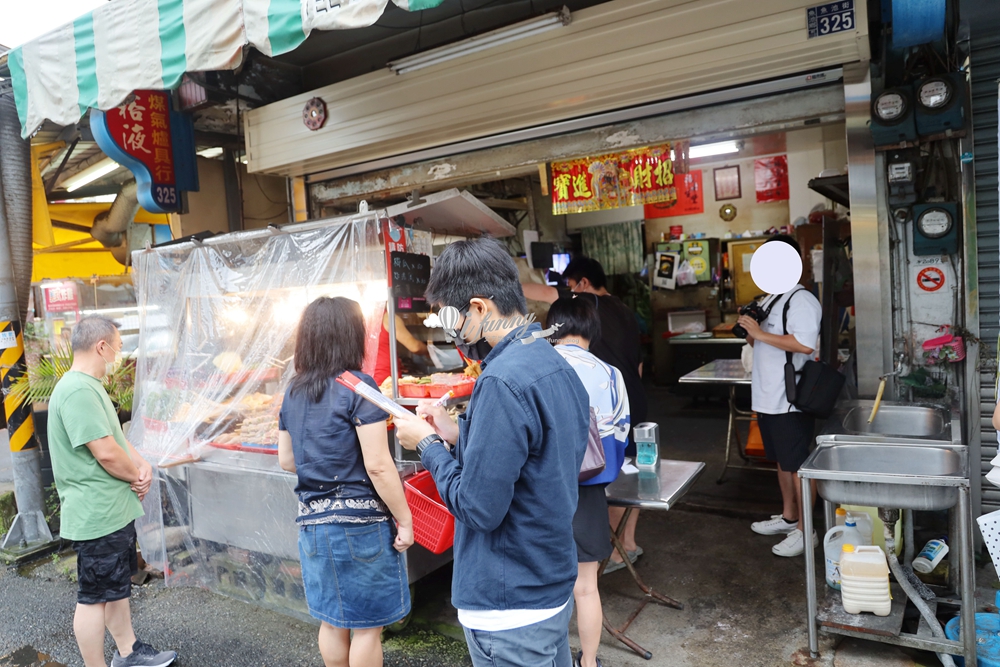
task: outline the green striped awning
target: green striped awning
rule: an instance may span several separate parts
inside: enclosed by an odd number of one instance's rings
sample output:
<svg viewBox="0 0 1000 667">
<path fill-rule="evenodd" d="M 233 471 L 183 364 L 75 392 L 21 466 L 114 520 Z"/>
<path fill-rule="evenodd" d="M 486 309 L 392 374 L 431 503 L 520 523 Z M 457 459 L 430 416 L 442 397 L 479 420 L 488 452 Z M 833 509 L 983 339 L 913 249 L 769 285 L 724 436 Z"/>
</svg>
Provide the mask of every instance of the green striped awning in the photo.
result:
<svg viewBox="0 0 1000 667">
<path fill-rule="evenodd" d="M 382 14 L 390 0 L 144 0 L 116 0 L 58 29 L 8 52 L 8 64 L 24 138 L 31 136 L 46 119 L 61 125 L 72 125 L 90 108 L 107 110 L 120 104 L 135 89 L 175 89 L 185 72 L 234 69 L 241 63 L 244 46 L 251 46 L 270 56 L 295 50 L 313 30 L 348 29 L 372 25 Z M 398 6 L 411 12 L 437 6 L 444 0 L 391 0 Z"/>
</svg>

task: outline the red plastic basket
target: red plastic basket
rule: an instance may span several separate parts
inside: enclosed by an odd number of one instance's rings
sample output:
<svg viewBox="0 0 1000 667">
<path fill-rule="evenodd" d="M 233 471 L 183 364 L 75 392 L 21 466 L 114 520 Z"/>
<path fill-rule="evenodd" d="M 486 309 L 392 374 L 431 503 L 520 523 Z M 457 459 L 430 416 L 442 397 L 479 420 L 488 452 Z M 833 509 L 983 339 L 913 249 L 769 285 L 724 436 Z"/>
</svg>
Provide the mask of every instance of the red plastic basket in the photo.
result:
<svg viewBox="0 0 1000 667">
<path fill-rule="evenodd" d="M 415 541 L 435 554 L 441 554 L 453 545 L 454 537 L 454 518 L 443 504 L 433 479 L 428 471 L 423 471 L 404 481 L 404 488 L 406 499 L 412 513 Z"/>
</svg>

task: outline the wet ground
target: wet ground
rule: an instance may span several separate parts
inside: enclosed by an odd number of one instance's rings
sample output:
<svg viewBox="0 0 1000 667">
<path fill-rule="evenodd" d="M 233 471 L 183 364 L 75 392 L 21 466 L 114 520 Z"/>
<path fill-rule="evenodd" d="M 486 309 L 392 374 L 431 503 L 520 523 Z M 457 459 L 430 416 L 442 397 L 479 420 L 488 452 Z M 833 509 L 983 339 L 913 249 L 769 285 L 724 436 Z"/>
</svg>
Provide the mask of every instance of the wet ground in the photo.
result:
<svg viewBox="0 0 1000 667">
<path fill-rule="evenodd" d="M 803 559 L 774 557 L 770 549 L 779 539 L 754 535 L 748 524 L 780 511 L 780 495 L 772 472 L 731 471 L 721 486 L 715 481 L 722 469 L 726 409 L 722 401 L 692 401 L 655 389 L 651 391 L 651 417 L 661 424 L 663 458 L 707 461 L 707 469 L 681 505 L 667 513 L 643 513 L 637 539 L 646 552 L 636 567 L 647 584 L 685 604 L 683 611 L 649 604 L 633 623 L 627 634 L 654 654 L 648 663 L 604 633 L 599 657 L 609 667 L 653 665 L 668 667 L 764 667 L 795 665 L 822 667 L 938 665 L 935 657 L 862 642 L 842 643 L 833 651 L 833 640 L 825 639 L 820 660 L 808 660 Z M 184 665 L 218 665 L 226 667 L 321 666 L 312 625 L 197 588 L 166 588 L 156 578 L 133 593 L 134 622 L 139 637 L 159 647 L 179 650 Z M 0 569 L 0 657 L 29 644 L 67 665 L 81 664 L 70 630 L 75 591 L 70 560 L 49 558 L 21 571 Z M 450 568 L 417 582 L 414 619 L 403 634 L 385 638 L 386 665 L 453 666 L 470 665 L 449 595 Z M 602 577 L 601 590 L 608 618 L 617 625 L 625 621 L 643 596 L 624 570 Z M 996 577 L 988 566 L 979 571 L 985 601 L 992 601 L 991 587 Z"/>
</svg>

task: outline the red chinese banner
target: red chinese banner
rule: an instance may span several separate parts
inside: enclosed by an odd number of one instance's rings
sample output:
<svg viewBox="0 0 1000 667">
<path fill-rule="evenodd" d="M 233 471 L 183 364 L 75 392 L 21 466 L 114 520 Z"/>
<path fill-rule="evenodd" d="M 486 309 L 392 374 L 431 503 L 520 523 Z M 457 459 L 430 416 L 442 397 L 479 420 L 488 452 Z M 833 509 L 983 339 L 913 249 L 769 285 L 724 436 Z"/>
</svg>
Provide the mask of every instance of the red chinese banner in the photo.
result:
<svg viewBox="0 0 1000 667">
<path fill-rule="evenodd" d="M 616 153 L 595 158 L 585 158 L 563 162 L 553 162 L 551 166 L 552 178 L 551 190 L 554 214 L 578 213 L 606 209 L 616 208 L 622 205 L 621 189 L 619 179 L 619 157 Z"/>
<path fill-rule="evenodd" d="M 754 167 L 756 198 L 757 203 L 766 203 L 789 200 L 789 188 L 787 156 L 782 155 L 769 158 L 755 160 Z"/>
<path fill-rule="evenodd" d="M 668 144 L 590 158 L 551 163 L 553 213 L 557 215 L 657 203 L 674 202 L 679 198 L 674 175 L 687 171 L 687 143 L 683 142 L 674 145 Z"/>
<path fill-rule="evenodd" d="M 702 186 L 703 180 L 702 170 L 695 170 L 684 174 L 679 173 L 675 175 L 674 185 L 677 191 L 677 198 L 673 201 L 645 205 L 645 218 L 650 219 L 700 214 L 704 213 L 704 203 Z"/>
<path fill-rule="evenodd" d="M 625 206 L 675 202 L 677 198 L 677 191 L 674 182 L 675 178 L 671 147 L 667 145 L 630 151 L 620 156 L 620 161 L 622 188 L 625 194 Z"/>
</svg>

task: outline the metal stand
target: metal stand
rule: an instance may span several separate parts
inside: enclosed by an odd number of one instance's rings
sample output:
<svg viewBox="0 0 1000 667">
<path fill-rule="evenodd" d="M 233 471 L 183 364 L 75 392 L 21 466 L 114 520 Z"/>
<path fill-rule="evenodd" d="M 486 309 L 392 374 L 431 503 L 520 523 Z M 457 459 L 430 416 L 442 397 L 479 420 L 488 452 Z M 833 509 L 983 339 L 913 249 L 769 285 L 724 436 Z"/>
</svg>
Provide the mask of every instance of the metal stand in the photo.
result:
<svg viewBox="0 0 1000 667">
<path fill-rule="evenodd" d="M 683 609 L 685 605 L 653 590 L 644 583 L 632 564 L 629 558 L 628 554 L 621 541 L 628 519 L 636 508 L 632 507 L 627 507 L 618 525 L 612 532 L 612 541 L 615 549 L 623 560 L 625 565 L 636 584 L 644 592 L 644 598 L 637 608 L 632 612 L 621 627 L 614 627 L 604 613 L 603 618 L 603 626 L 610 634 L 637 654 L 647 660 L 652 658 L 652 653 L 643 648 L 625 634 L 627 630 L 645 607 L 651 602 L 678 609 Z M 601 562 L 598 572 L 598 578 L 601 577 L 611 557 Z"/>
<path fill-rule="evenodd" d="M 766 464 L 764 459 L 749 456 L 746 452 L 740 438 L 737 422 L 754 422 L 754 412 L 739 409 L 736 405 L 735 394 L 737 385 L 729 385 L 729 412 L 725 454 L 723 471 L 717 480 L 717 484 L 721 484 L 724 480 L 726 473 L 729 469 L 754 470 L 775 470 L 774 466 Z M 736 451 L 745 465 L 734 465 L 730 463 L 734 440 L 736 445 Z"/>
<path fill-rule="evenodd" d="M 958 534 L 956 545 L 959 549 L 961 609 L 961 641 L 954 641 L 901 632 L 894 634 L 874 633 L 865 629 L 860 623 L 868 616 L 857 615 L 858 625 L 854 627 L 824 627 L 827 632 L 923 650 L 964 656 L 966 667 L 977 667 L 976 649 L 974 560 L 971 527 L 971 505 L 970 490 L 968 486 L 960 486 L 958 490 L 958 506 L 950 511 L 958 514 L 954 523 Z M 817 581 L 816 577 L 815 550 L 811 539 L 805 539 L 805 559 L 808 617 L 808 634 L 810 655 L 814 658 L 819 657 L 818 638 Z M 813 530 L 812 512 L 805 511 L 803 515 L 803 531 L 806 536 L 811 535 Z M 809 498 L 811 478 L 800 478 L 803 498 Z"/>
</svg>

